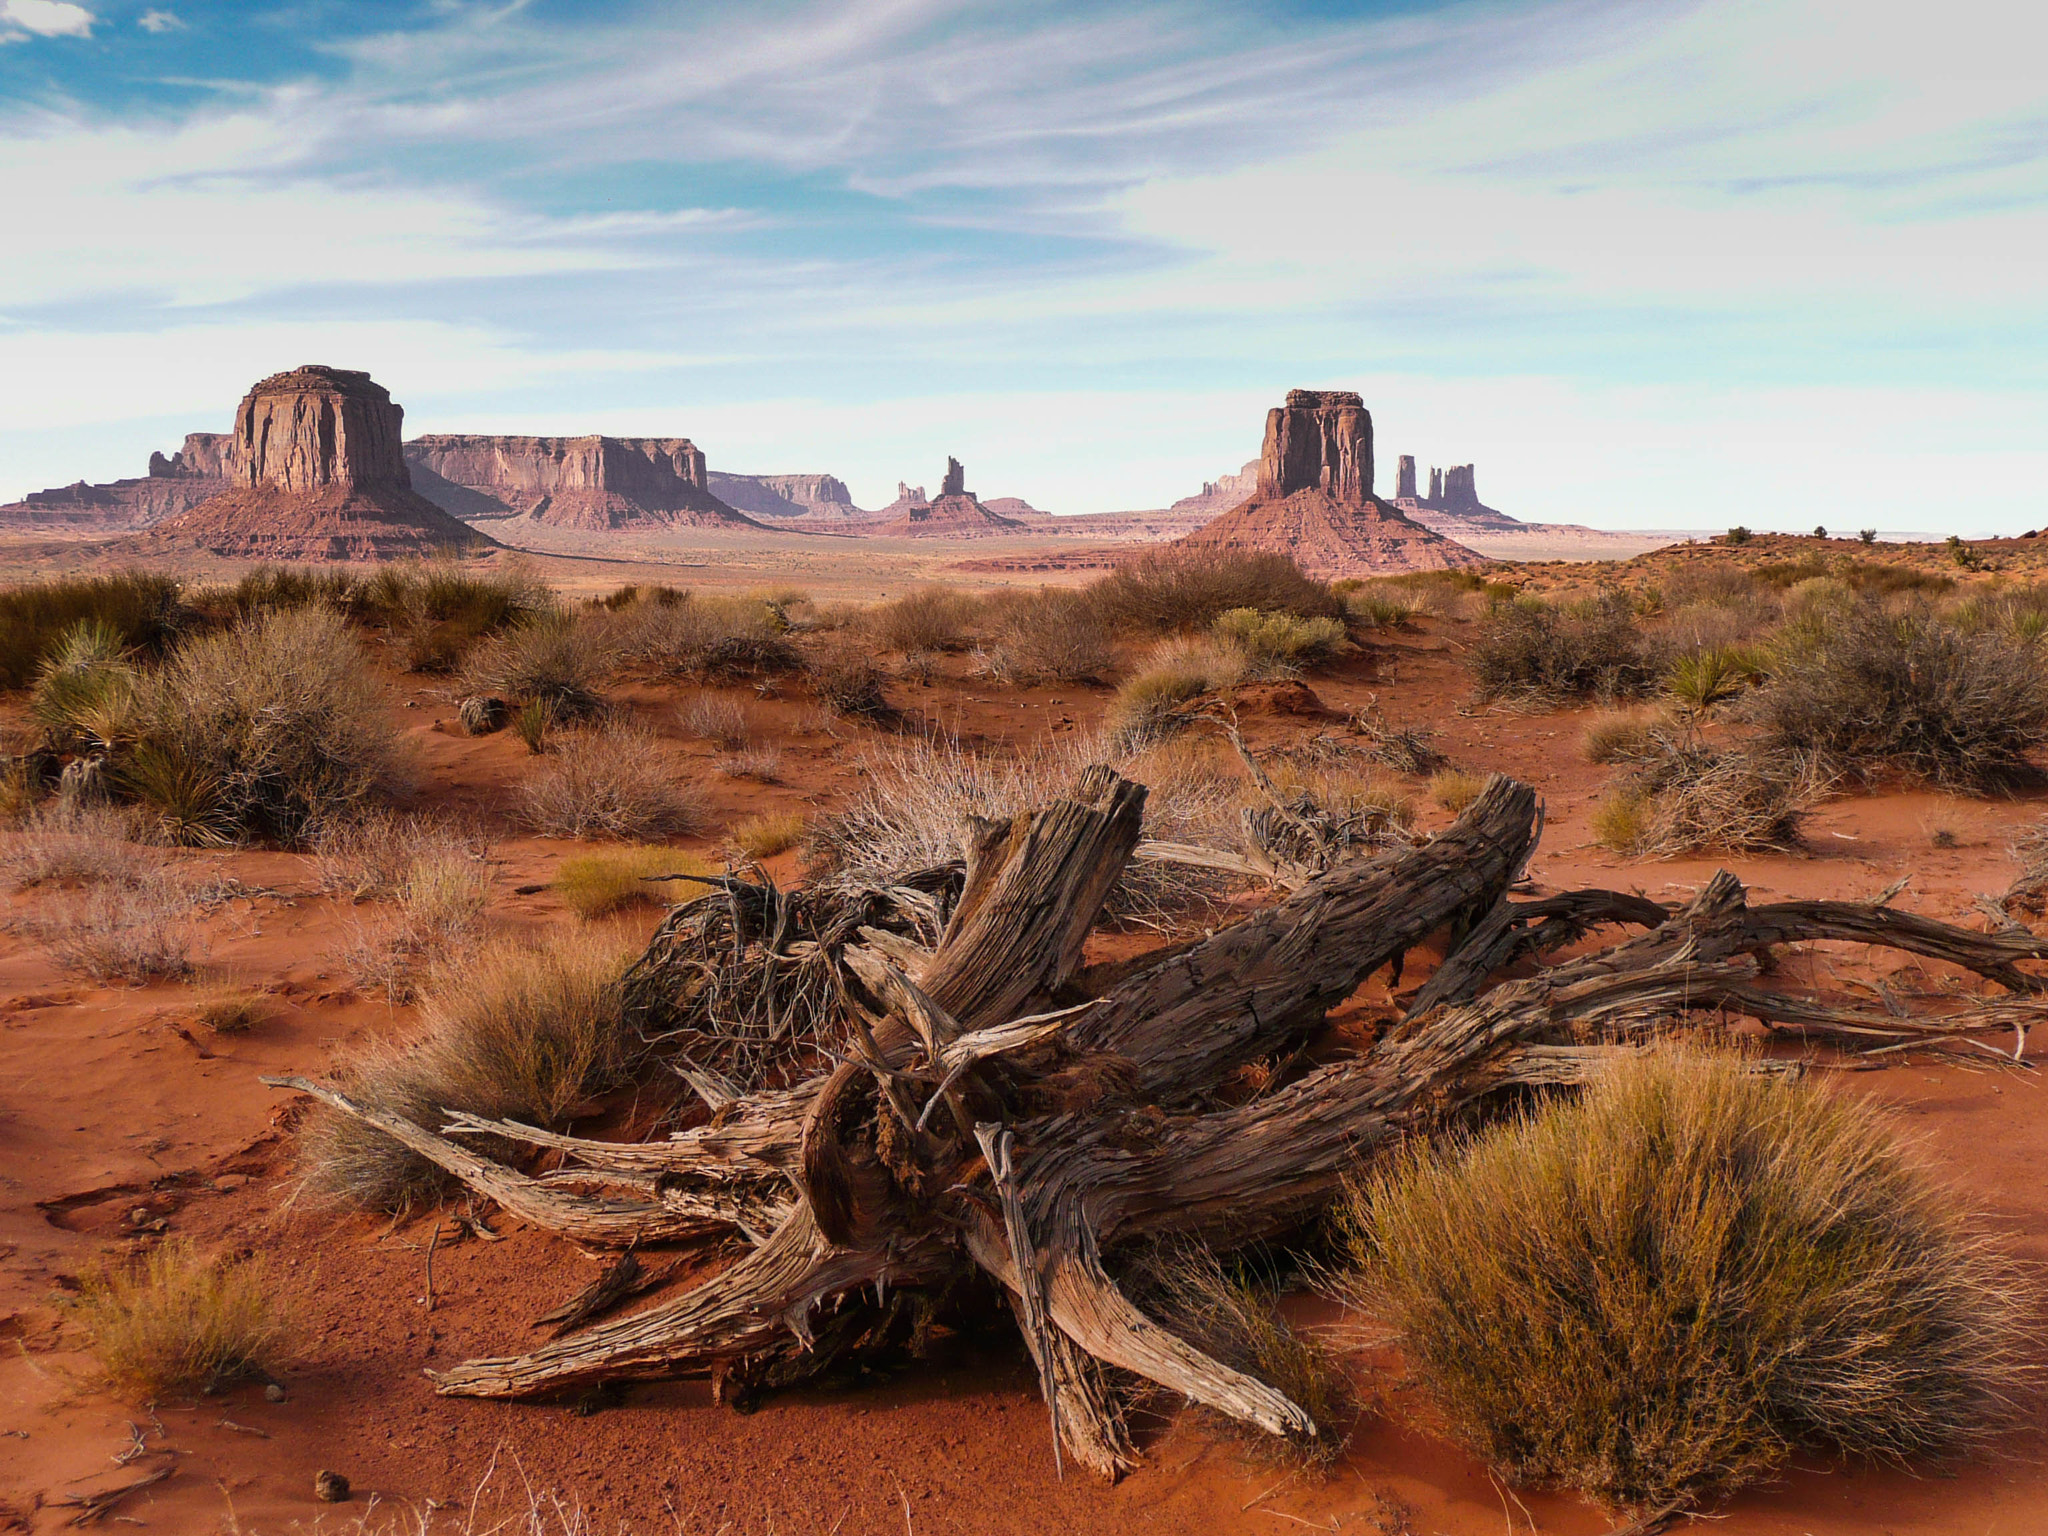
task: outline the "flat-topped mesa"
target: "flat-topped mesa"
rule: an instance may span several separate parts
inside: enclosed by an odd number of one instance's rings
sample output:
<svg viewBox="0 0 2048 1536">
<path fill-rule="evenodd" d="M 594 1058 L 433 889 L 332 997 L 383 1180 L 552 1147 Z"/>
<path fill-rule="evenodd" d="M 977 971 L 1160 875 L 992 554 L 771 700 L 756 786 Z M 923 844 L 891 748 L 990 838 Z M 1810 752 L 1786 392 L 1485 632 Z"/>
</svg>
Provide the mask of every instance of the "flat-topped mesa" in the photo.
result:
<svg viewBox="0 0 2048 1536">
<path fill-rule="evenodd" d="M 422 493 L 450 512 L 475 521 L 516 517 L 554 526 L 606 529 L 643 525 L 758 526 L 711 492 L 704 453 L 687 438 L 620 438 L 597 434 L 574 436 L 521 436 L 470 434 L 426 434 L 403 446 Z"/>
<path fill-rule="evenodd" d="M 252 387 L 239 406 L 223 458 L 230 486 L 245 488 L 267 487 L 287 492 L 410 489 L 411 479 L 402 450 L 403 410 L 368 373 L 307 364 L 264 379 Z"/>
<path fill-rule="evenodd" d="M 156 526 L 149 537 L 161 544 L 192 546 L 223 557 L 295 560 L 415 557 L 441 550 L 492 543 L 414 491 L 402 447 L 403 409 L 367 373 L 308 364 L 261 380 L 244 396 L 219 455 L 225 489 Z M 153 478 L 168 484 L 208 467 L 215 445 L 196 434 L 174 460 L 152 461 Z"/>
<path fill-rule="evenodd" d="M 1371 419 L 1358 394 L 1348 391 L 1289 390 L 1285 405 L 1269 410 L 1260 463 L 1258 497 L 1278 501 L 1298 491 L 1318 489 L 1345 503 L 1363 503 L 1372 497 L 1374 473 Z"/>
<path fill-rule="evenodd" d="M 815 522 L 841 522 L 865 519 L 877 515 L 856 506 L 845 482 L 831 474 L 741 474 L 713 470 L 708 471 L 708 488 L 713 495 L 739 511 L 752 516 L 785 519 L 805 519 Z"/>
<path fill-rule="evenodd" d="M 224 455 L 231 436 L 221 433 L 190 433 L 181 449 L 168 456 L 159 451 L 151 453 L 147 475 L 98 484 L 83 482 L 30 493 L 19 502 L 0 507 L 0 526 L 58 527 L 94 532 L 120 532 L 145 528 L 186 511 L 229 487 Z"/>
</svg>

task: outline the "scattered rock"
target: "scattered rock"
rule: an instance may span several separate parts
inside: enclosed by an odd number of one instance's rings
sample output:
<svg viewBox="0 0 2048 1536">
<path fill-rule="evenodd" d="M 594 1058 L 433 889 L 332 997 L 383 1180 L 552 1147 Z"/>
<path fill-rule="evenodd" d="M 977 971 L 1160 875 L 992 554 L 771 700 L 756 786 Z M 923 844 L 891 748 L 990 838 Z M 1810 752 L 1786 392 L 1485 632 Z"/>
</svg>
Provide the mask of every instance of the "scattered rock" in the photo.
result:
<svg viewBox="0 0 2048 1536">
<path fill-rule="evenodd" d="M 351 1488 L 349 1480 L 341 1474 L 324 1469 L 316 1473 L 313 1482 L 314 1495 L 320 1502 L 335 1503 L 348 1502 L 351 1496 Z"/>
<path fill-rule="evenodd" d="M 267 1402 L 274 1404 L 281 1404 L 287 1401 L 288 1395 L 284 1385 L 273 1380 L 265 1386 L 263 1394 Z"/>
</svg>

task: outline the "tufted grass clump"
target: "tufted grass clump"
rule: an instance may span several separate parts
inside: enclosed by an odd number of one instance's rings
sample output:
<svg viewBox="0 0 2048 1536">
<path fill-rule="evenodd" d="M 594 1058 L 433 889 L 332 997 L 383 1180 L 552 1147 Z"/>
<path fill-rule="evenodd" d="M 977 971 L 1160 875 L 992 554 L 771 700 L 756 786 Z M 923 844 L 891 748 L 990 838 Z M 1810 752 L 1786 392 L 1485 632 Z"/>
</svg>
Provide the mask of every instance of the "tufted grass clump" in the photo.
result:
<svg viewBox="0 0 2048 1536">
<path fill-rule="evenodd" d="M 568 858 L 561 863 L 549 888 L 584 919 L 604 917 L 636 906 L 672 904 L 700 895 L 706 887 L 692 882 L 664 882 L 651 877 L 675 874 L 709 875 L 716 872 L 699 856 L 677 848 L 656 845 L 622 848 Z"/>
<path fill-rule="evenodd" d="M 284 1336 L 284 1319 L 268 1267 L 258 1260 L 227 1261 L 207 1258 L 186 1242 L 173 1239 L 123 1264 L 109 1259 L 84 1276 L 76 1314 L 90 1335 L 93 1351 L 115 1387 L 137 1401 L 206 1390 L 235 1377 L 262 1371 L 262 1361 Z"/>
<path fill-rule="evenodd" d="M 1752 1072 L 1728 1059 L 1659 1050 L 1616 1062 L 1580 1100 L 1561 1099 L 1455 1147 L 1413 1153 L 1350 1192 L 1344 1222 L 1363 1298 L 1402 1330 L 1408 1356 L 1459 1439 L 1516 1480 L 1566 1484 L 1613 1502 L 1661 1509 L 1703 1501 L 1772 1474 L 1800 1447 L 1896 1462 L 1971 1449 L 2008 1422 L 2027 1376 L 2022 1322 L 2030 1311 L 2012 1266 L 1975 1233 L 1954 1198 L 1903 1152 L 1885 1119 L 1847 1093 Z"/>
</svg>

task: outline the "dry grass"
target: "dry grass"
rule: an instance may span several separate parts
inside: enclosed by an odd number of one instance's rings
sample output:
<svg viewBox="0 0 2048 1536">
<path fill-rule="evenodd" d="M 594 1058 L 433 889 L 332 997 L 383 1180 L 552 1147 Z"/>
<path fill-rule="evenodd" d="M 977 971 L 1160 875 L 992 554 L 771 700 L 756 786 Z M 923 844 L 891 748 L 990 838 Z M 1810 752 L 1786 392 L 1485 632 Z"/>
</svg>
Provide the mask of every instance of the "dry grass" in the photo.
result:
<svg viewBox="0 0 2048 1536">
<path fill-rule="evenodd" d="M 205 895 L 159 866 L 127 881 L 92 884 L 76 895 L 51 903 L 48 911 L 38 913 L 26 925 L 61 968 L 85 974 L 96 980 L 138 983 L 188 974 L 196 941 L 193 920 L 206 903 Z"/>
<path fill-rule="evenodd" d="M 1254 672 L 1244 653 L 1206 638 L 1178 638 L 1159 642 L 1144 657 L 1137 672 L 1120 685 L 1104 717 L 1114 739 L 1136 748 L 1183 730 L 1193 717 L 1193 706 L 1206 695 L 1239 685 Z"/>
<path fill-rule="evenodd" d="M 684 602 L 638 605 L 628 614 L 623 645 L 627 654 L 667 676 L 688 677 L 710 683 L 728 683 L 798 670 L 802 660 L 785 635 L 790 626 L 781 608 L 764 598 L 692 595 Z"/>
<path fill-rule="evenodd" d="M 1485 697 L 1549 700 L 1591 696 L 1617 698 L 1646 693 L 1656 684 L 1660 668 L 1625 596 L 1610 594 L 1561 606 L 1528 597 L 1495 604 L 1489 611 L 1466 658 L 1479 692 Z"/>
<path fill-rule="evenodd" d="M 381 893 L 393 904 L 389 914 L 367 923 L 358 922 L 343 957 L 360 984 L 383 991 L 394 1004 L 413 1001 L 429 979 L 464 955 L 482 935 L 492 894 L 493 878 L 482 848 L 429 836 L 415 844 L 392 885 Z"/>
<path fill-rule="evenodd" d="M 488 844 L 474 832 L 440 819 L 374 810 L 362 816 L 331 823 L 316 830 L 312 838 L 314 875 L 322 891 L 354 901 L 399 900 L 415 881 L 415 872 L 423 863 L 463 860 L 478 864 L 488 856 Z"/>
<path fill-rule="evenodd" d="M 1085 594 L 1047 588 L 1037 593 L 1002 593 L 988 599 L 988 641 L 980 656 L 980 671 L 1001 681 L 1025 685 L 1099 683 L 1114 675 L 1116 664 L 1110 628 L 1099 608 Z"/>
<path fill-rule="evenodd" d="M 803 840 L 806 824 L 804 816 L 798 812 L 762 813 L 744 819 L 732 827 L 728 836 L 733 847 L 746 857 L 756 860 L 769 858 L 795 847 Z"/>
<path fill-rule="evenodd" d="M 1368 1302 L 1402 1329 L 1408 1354 L 1452 1428 L 1477 1454 L 1519 1480 L 1553 1481 L 1652 1509 L 1706 1499 L 1772 1473 L 1802 1444 L 1895 1461 L 1975 1447 L 2009 1418 L 2023 1375 L 2029 1305 L 2011 1266 L 1974 1235 L 1956 1200 L 1900 1150 L 1887 1123 L 1847 1094 L 1747 1072 L 1724 1060 L 1654 1052 L 1615 1064 L 1580 1101 L 1557 1101 L 1445 1155 L 1414 1154 L 1352 1196 L 1349 1227 Z"/>
<path fill-rule="evenodd" d="M 1346 643 L 1346 629 L 1340 620 L 1325 616 L 1305 618 L 1286 613 L 1270 613 L 1251 608 L 1236 608 L 1219 615 L 1210 630 L 1219 643 L 1241 653 L 1251 671 L 1262 676 L 1288 676 L 1294 669 L 1330 658 Z"/>
<path fill-rule="evenodd" d="M 762 784 L 776 784 L 781 782 L 783 755 L 779 747 L 769 745 L 752 747 L 720 757 L 714 764 L 717 771 L 728 778 L 749 779 Z"/>
<path fill-rule="evenodd" d="M 888 720 L 895 713 L 883 689 L 888 677 L 860 644 L 837 644 L 828 646 L 811 659 L 808 669 L 810 685 L 820 704 L 838 717 L 874 721 Z"/>
<path fill-rule="evenodd" d="M 1640 761 L 1623 784 L 1612 791 L 1595 815 L 1595 837 L 1617 851 L 1639 855 L 1667 856 L 1710 849 L 1737 851 L 1791 850 L 1800 846 L 1800 827 L 1807 812 L 1827 796 L 1832 780 L 1813 758 L 1739 748 L 1722 752 L 1660 739 L 1655 754 Z"/>
<path fill-rule="evenodd" d="M 147 776 L 127 773 L 133 791 L 184 826 L 205 827 L 211 818 L 239 833 L 296 842 L 318 825 L 347 815 L 402 786 L 408 763 L 365 648 L 342 617 L 322 608 L 266 612 L 231 631 L 189 641 L 138 687 L 139 766 L 150 766 Z"/>
<path fill-rule="evenodd" d="M 2048 819 L 2020 831 L 2008 851 L 2019 867 L 2019 872 L 2002 899 L 2008 909 L 2016 908 L 2038 914 L 2048 910 Z"/>
<path fill-rule="evenodd" d="M 184 1012 L 191 1021 L 217 1034 L 241 1034 L 251 1032 L 270 1022 L 276 1015 L 275 1005 L 267 995 L 252 988 L 219 982 L 199 986 Z"/>
<path fill-rule="evenodd" d="M 690 832 L 702 822 L 701 806 L 696 792 L 673 778 L 662 763 L 657 738 L 641 727 L 620 724 L 601 729 L 564 732 L 554 750 L 540 759 L 519 789 L 517 813 L 526 824 L 542 836 L 650 842 Z"/>
<path fill-rule="evenodd" d="M 1590 827 L 1596 842 L 1612 851 L 1626 855 L 1635 853 L 1648 837 L 1652 821 L 1652 809 L 1649 795 L 1629 785 L 1618 785 L 1608 791 L 1594 809 L 1590 821 Z"/>
<path fill-rule="evenodd" d="M 1581 738 L 1581 752 L 1588 762 L 1602 764 L 1639 760 L 1653 755 L 1664 724 L 1663 717 L 1655 710 L 1606 711 L 1589 722 Z"/>
<path fill-rule="evenodd" d="M 748 712 L 740 702 L 732 698 L 701 691 L 679 709 L 678 716 L 683 729 L 694 738 L 712 743 L 728 752 L 736 753 L 744 750 L 751 744 L 753 732 Z"/>
<path fill-rule="evenodd" d="M 0 689 L 24 687 L 63 634 L 85 624 L 111 629 L 123 649 L 155 650 L 167 643 L 191 617 L 182 607 L 177 580 L 159 573 L 128 572 L 102 577 L 58 579 L 0 590 Z"/>
<path fill-rule="evenodd" d="M 1461 813 L 1476 800 L 1488 781 L 1485 775 L 1454 769 L 1444 769 L 1431 776 L 1428 782 L 1428 793 L 1434 803 L 1454 815 Z"/>
<path fill-rule="evenodd" d="M 634 906 L 672 904 L 701 894 L 703 887 L 688 883 L 661 883 L 648 877 L 679 873 L 707 875 L 715 872 L 701 857 L 683 850 L 659 846 L 645 846 L 578 856 L 563 861 L 549 887 L 573 910 L 586 919 L 607 916 Z"/>
<path fill-rule="evenodd" d="M 285 1335 L 285 1321 L 268 1268 L 258 1260 L 232 1262 L 205 1258 L 187 1242 L 175 1240 L 160 1244 L 124 1265 L 108 1261 L 85 1275 L 76 1314 L 89 1333 L 95 1355 L 115 1387 L 136 1401 L 210 1390 L 222 1382 L 257 1370 Z"/>
<path fill-rule="evenodd" d="M 0 833 L 0 879 L 16 890 L 45 884 L 92 885 L 137 883 L 163 866 L 163 854 L 139 843 L 134 815 L 113 806 L 52 801 L 33 807 L 12 832 Z"/>
<path fill-rule="evenodd" d="M 1171 545 L 1148 551 L 1087 588 L 1088 599 L 1113 629 L 1130 634 L 1172 634 L 1206 629 L 1227 611 L 1246 608 L 1307 618 L 1343 618 L 1346 603 L 1327 586 L 1306 576 L 1289 557 L 1279 554 L 1251 554 Z"/>
<path fill-rule="evenodd" d="M 1968 633 L 1944 623 L 1923 609 L 1896 615 L 1868 601 L 1833 622 L 1806 626 L 1777 646 L 1771 681 L 1754 698 L 1753 710 L 1771 743 L 1789 751 L 1821 753 L 1846 772 L 1888 769 L 1909 773 L 1951 788 L 1983 792 L 2036 776 L 2032 755 L 2048 740 L 2048 669 L 2039 646 L 1995 631 Z"/>
<path fill-rule="evenodd" d="M 1319 1469 L 1331 1468 L 1343 1454 L 1360 1407 L 1359 1396 L 1340 1356 L 1314 1334 L 1292 1326 L 1278 1311 L 1278 1290 L 1256 1278 L 1242 1261 L 1225 1261 L 1204 1246 L 1180 1246 L 1161 1250 L 1141 1261 L 1138 1278 L 1147 1310 L 1171 1331 L 1219 1361 L 1275 1388 L 1308 1413 L 1318 1429 L 1316 1435 L 1280 1439 L 1217 1415 L 1218 1422 L 1238 1433 L 1250 1451 Z"/>
<path fill-rule="evenodd" d="M 572 614 L 544 611 L 481 643 L 468 653 L 456 676 L 455 691 L 461 696 L 502 697 L 515 707 L 544 703 L 559 720 L 587 717 L 602 708 L 599 688 L 620 657 L 609 616 L 597 611 Z"/>
<path fill-rule="evenodd" d="M 622 1021 L 616 985 L 628 956 L 618 937 L 596 926 L 554 935 L 536 946 L 530 939 L 489 946 L 435 988 L 424 1005 L 422 1037 L 408 1050 L 385 1049 L 358 1060 L 344 1075 L 352 1090 L 366 1101 L 436 1129 L 446 1109 L 552 1124 L 623 1082 L 639 1048 Z M 402 1211 L 437 1196 L 446 1183 L 439 1169 L 355 1118 L 322 1110 L 309 1118 L 301 1137 L 300 1158 L 310 1193 L 334 1204 Z"/>
</svg>

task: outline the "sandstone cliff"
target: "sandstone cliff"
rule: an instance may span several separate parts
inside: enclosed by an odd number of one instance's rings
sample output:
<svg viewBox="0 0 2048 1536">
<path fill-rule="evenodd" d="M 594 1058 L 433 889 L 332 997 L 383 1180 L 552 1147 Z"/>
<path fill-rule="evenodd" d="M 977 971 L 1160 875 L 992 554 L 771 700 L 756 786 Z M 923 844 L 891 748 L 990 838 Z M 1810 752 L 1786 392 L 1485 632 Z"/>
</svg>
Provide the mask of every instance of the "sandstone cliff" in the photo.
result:
<svg viewBox="0 0 2048 1536">
<path fill-rule="evenodd" d="M 453 514 L 476 521 L 515 517 L 553 526 L 600 529 L 659 526 L 761 527 L 710 492 L 703 452 L 685 438 L 554 437 L 432 434 L 405 444 L 404 457 L 419 474 L 421 491 Z"/>
<path fill-rule="evenodd" d="M 1204 482 L 1201 493 L 1174 501 L 1165 512 L 1174 517 L 1203 517 L 1219 515 L 1257 494 L 1260 460 L 1254 459 L 1244 464 L 1238 473 L 1220 477 L 1217 481 Z"/>
<path fill-rule="evenodd" d="M 289 560 L 390 558 L 490 542 L 414 492 L 401 448 L 403 410 L 365 373 L 311 364 L 263 379 L 244 396 L 219 459 L 228 488 L 157 526 L 148 537 L 232 557 Z M 205 466 L 204 452 L 193 463 Z"/>
<path fill-rule="evenodd" d="M 714 471 L 708 473 L 708 489 L 718 498 L 739 511 L 757 518 L 782 519 L 809 519 L 822 522 L 858 521 L 880 515 L 855 506 L 846 483 L 830 474 L 747 475 Z"/>
<path fill-rule="evenodd" d="M 1373 495 L 1372 425 L 1359 396 L 1349 391 L 1292 391 L 1285 404 L 1269 412 L 1255 495 L 1177 542 L 1184 546 L 1287 554 L 1311 574 L 1325 579 L 1409 570 L 1471 567 L 1485 564 L 1483 557 L 1413 521 Z"/>
<path fill-rule="evenodd" d="M 223 457 L 229 434 L 195 433 L 186 436 L 183 448 L 169 456 L 153 451 L 147 476 L 94 485 L 83 482 L 31 493 L 20 502 L 0 506 L 0 525 L 66 529 L 85 532 L 120 532 L 145 528 L 191 508 L 228 487 Z"/>
</svg>

